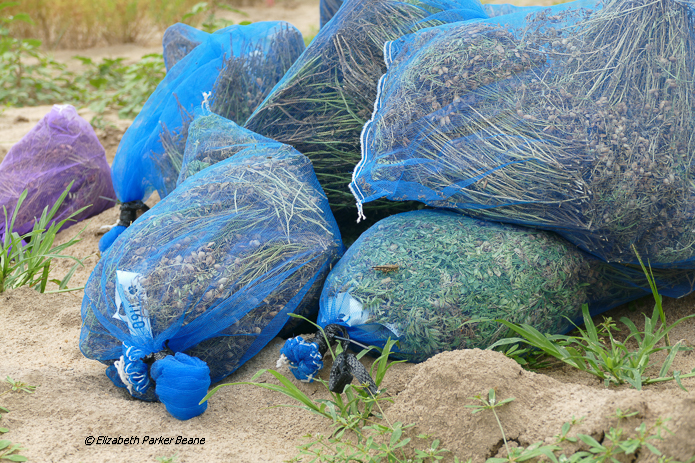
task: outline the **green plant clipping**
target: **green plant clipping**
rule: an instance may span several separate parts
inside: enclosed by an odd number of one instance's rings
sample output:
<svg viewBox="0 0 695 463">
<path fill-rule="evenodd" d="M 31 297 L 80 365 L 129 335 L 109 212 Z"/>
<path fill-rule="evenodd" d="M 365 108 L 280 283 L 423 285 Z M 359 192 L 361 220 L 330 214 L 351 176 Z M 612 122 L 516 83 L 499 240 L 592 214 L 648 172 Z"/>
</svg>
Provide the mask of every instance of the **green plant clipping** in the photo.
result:
<svg viewBox="0 0 695 463">
<path fill-rule="evenodd" d="M 380 221 L 357 240 L 329 275 L 322 294 L 319 324 L 337 323 L 346 326 L 351 338 L 366 344 L 378 345 L 389 337 L 399 340 L 399 356 L 414 361 L 422 361 L 441 351 L 463 348 L 486 348 L 505 335 L 507 328 L 493 320 L 499 319 L 528 324 L 545 333 L 561 334 L 573 326 L 569 321 L 581 319 L 581 304 L 590 303 L 595 314 L 650 292 L 650 288 L 641 270 L 606 264 L 586 254 L 553 233 L 484 221 L 445 211 L 417 211 L 396 215 Z M 675 276 L 664 271 L 665 280 Z"/>
</svg>

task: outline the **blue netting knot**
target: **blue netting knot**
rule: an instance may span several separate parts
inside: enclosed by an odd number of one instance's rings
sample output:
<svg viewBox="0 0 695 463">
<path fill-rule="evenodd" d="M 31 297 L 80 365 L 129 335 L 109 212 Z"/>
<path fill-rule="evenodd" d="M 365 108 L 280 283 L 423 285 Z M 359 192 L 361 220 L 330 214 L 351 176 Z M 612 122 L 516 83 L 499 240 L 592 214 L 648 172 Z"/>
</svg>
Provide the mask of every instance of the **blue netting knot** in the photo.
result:
<svg viewBox="0 0 695 463">
<path fill-rule="evenodd" d="M 116 225 L 103 235 L 98 244 L 99 251 L 103 254 L 107 250 L 108 250 L 113 243 L 118 237 L 121 234 L 125 231 L 127 227 L 120 225 Z"/>
<path fill-rule="evenodd" d="M 120 359 L 114 363 L 121 381 L 125 384 L 131 394 L 135 393 L 140 394 L 144 394 L 150 385 L 148 370 L 148 366 L 141 360 L 150 353 L 134 346 L 130 346 L 124 343 L 123 346 L 123 354 Z"/>
<path fill-rule="evenodd" d="M 317 343 L 313 342 L 307 342 L 300 336 L 287 340 L 281 351 L 281 357 L 279 363 L 289 362 L 289 367 L 296 379 L 306 382 L 312 382 L 314 377 L 323 366 L 322 357 Z"/>
<path fill-rule="evenodd" d="M 203 413 L 207 408 L 207 401 L 199 405 L 199 403 L 206 394 L 211 383 L 210 370 L 207 364 L 198 358 L 189 356 L 179 351 L 174 357 L 170 355 L 153 363 L 150 373 L 156 384 L 155 390 L 159 400 L 164 404 L 171 415 L 180 420 L 188 420 Z"/>
</svg>

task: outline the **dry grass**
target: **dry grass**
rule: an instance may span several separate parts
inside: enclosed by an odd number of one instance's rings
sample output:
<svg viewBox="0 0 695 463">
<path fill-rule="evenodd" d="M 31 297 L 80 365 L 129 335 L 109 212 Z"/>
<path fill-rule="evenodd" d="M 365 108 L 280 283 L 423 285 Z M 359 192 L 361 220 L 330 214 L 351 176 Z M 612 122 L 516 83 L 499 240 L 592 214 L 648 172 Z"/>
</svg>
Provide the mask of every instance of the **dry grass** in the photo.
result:
<svg viewBox="0 0 695 463">
<path fill-rule="evenodd" d="M 156 33 L 179 21 L 200 0 L 22 0 L 19 5 L 10 10 L 10 14 L 20 12 L 28 13 L 36 24 L 32 25 L 18 22 L 12 25 L 17 27 L 13 32 L 19 36 L 38 38 L 50 49 L 65 48 L 75 49 L 120 43 L 145 43 Z"/>
</svg>

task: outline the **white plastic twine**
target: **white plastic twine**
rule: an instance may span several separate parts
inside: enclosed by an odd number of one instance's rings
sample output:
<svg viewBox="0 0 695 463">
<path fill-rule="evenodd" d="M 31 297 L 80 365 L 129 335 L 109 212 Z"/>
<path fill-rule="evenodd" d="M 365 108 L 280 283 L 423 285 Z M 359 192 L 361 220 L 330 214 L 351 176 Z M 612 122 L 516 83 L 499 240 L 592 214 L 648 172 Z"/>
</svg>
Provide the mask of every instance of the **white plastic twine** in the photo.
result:
<svg viewBox="0 0 695 463">
<path fill-rule="evenodd" d="M 126 385 L 131 396 L 134 389 L 137 393 L 142 394 L 146 391 L 150 384 L 149 378 L 146 372 L 147 368 L 141 359 L 146 355 L 143 351 L 133 346 L 129 346 L 124 343 L 126 353 L 113 363 L 122 382 Z M 143 374 L 143 365 L 145 372 Z"/>
<path fill-rule="evenodd" d="M 203 100 L 201 104 L 201 108 L 208 111 L 208 112 L 212 112 L 210 107 L 209 100 L 210 95 L 211 97 L 211 92 L 203 92 L 204 99 Z"/>
</svg>

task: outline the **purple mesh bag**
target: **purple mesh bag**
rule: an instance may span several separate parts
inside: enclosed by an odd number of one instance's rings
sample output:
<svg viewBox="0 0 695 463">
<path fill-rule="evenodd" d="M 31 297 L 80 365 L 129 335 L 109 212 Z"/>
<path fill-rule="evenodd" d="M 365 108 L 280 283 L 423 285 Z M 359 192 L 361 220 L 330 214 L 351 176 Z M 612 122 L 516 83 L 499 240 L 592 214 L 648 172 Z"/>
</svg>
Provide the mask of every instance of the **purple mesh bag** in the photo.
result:
<svg viewBox="0 0 695 463">
<path fill-rule="evenodd" d="M 115 194 L 112 183 L 109 166 L 105 157 L 105 151 L 90 124 L 78 115 L 74 107 L 67 105 L 55 105 L 47 115 L 9 151 L 0 165 L 0 215 L 4 206 L 7 210 L 9 222 L 21 193 L 26 189 L 28 193 L 15 220 L 14 231 L 21 235 L 32 230 L 35 218 L 40 217 L 44 208 L 52 206 L 73 180 L 74 182 L 70 192 L 55 216 L 54 222 L 61 221 L 82 207 L 91 206 L 76 216 L 74 221 L 80 221 L 97 214 L 114 205 Z M 4 240 L 5 230 L 4 213 L 0 218 L 0 240 Z M 72 223 L 68 222 L 63 229 Z"/>
</svg>

